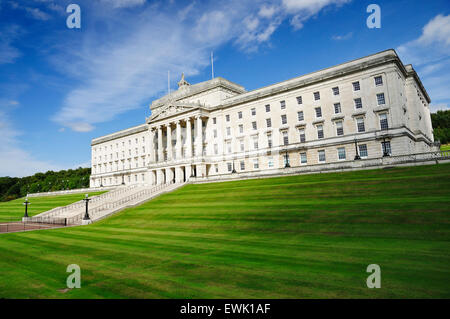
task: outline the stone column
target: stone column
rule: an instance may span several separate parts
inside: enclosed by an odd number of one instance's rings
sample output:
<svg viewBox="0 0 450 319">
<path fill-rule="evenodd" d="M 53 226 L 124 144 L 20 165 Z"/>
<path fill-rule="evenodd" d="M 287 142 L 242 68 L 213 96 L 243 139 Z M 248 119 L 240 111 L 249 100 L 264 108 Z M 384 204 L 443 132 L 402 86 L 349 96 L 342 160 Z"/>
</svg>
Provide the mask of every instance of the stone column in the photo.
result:
<svg viewBox="0 0 450 319">
<path fill-rule="evenodd" d="M 162 126 L 158 126 L 158 160 L 159 162 L 163 161 L 163 148 L 162 131 Z"/>
<path fill-rule="evenodd" d="M 167 159 L 168 161 L 172 159 L 172 137 L 171 139 L 172 132 L 171 128 L 171 124 L 170 122 L 167 126 L 167 149 L 166 147 L 167 155 Z"/>
<path fill-rule="evenodd" d="M 154 131 L 151 127 L 149 130 L 149 133 L 147 137 L 148 141 L 146 144 L 146 152 L 148 155 L 148 162 L 152 163 L 156 161 L 155 160 L 154 143 L 153 144 L 154 136 L 155 132 Z"/>
<path fill-rule="evenodd" d="M 196 127 L 197 131 L 196 144 L 196 156 L 202 156 L 203 146 L 202 121 L 201 117 L 197 115 L 196 120 Z"/>
<path fill-rule="evenodd" d="M 186 121 L 186 158 L 191 158 L 192 156 L 192 132 L 191 121 L 189 117 Z"/>
<path fill-rule="evenodd" d="M 189 180 L 189 179 L 191 175 L 191 165 L 187 165 L 185 168 L 186 181 Z"/>
<path fill-rule="evenodd" d="M 181 137 L 181 120 L 178 120 L 176 124 L 176 159 L 178 160 L 182 158 L 181 153 L 182 147 L 181 142 L 182 144 Z"/>
</svg>

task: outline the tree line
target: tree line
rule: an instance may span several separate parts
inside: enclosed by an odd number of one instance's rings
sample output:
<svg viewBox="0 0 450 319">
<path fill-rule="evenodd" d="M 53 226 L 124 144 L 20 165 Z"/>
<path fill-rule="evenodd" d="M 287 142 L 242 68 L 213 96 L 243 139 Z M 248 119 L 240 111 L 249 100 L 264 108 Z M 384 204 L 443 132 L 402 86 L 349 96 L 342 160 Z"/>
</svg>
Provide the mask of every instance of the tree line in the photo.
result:
<svg viewBox="0 0 450 319">
<path fill-rule="evenodd" d="M 443 144 L 447 144 L 450 143 L 450 110 L 447 110 L 443 111 L 437 111 L 437 113 L 432 113 L 431 116 L 433 128 L 434 137 L 436 141 L 440 141 L 442 145 Z"/>
<path fill-rule="evenodd" d="M 33 193 L 54 191 L 75 189 L 89 187 L 89 180 L 91 172 L 91 168 L 81 168 L 76 169 L 63 170 L 58 172 L 50 171 L 43 173 L 37 173 L 31 176 L 21 178 L 13 177 L 0 177 L 0 201 L 7 201 L 26 196 L 27 193 Z"/>
</svg>

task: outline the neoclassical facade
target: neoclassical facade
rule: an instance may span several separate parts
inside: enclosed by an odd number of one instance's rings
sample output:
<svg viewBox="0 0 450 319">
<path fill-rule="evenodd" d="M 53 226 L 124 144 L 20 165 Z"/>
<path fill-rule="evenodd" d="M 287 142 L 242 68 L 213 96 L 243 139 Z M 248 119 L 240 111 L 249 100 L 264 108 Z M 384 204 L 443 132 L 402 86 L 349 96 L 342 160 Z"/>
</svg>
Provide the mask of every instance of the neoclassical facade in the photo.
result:
<svg viewBox="0 0 450 319">
<path fill-rule="evenodd" d="M 92 140 L 92 164 L 91 187 L 137 184 L 152 185 L 170 182 L 182 182 L 192 178 L 202 179 L 252 173 L 256 175 L 289 167 L 326 166 L 333 163 L 346 163 L 360 160 L 430 152 L 435 150 L 429 106 L 430 99 L 417 74 L 411 65 L 403 65 L 393 49 L 248 92 L 241 86 L 220 77 L 191 86 L 182 75 L 177 90 L 153 102 L 150 107 L 152 114 L 143 124 Z"/>
</svg>

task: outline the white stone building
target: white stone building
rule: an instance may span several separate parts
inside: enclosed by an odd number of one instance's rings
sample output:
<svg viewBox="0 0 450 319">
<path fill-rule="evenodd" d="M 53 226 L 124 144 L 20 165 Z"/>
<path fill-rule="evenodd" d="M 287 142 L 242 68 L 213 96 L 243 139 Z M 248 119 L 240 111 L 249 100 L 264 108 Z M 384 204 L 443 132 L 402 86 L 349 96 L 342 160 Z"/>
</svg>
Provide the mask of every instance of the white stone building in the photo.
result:
<svg viewBox="0 0 450 319">
<path fill-rule="evenodd" d="M 152 114 L 143 124 L 92 140 L 92 164 L 91 187 L 108 186 L 137 183 L 151 185 L 173 181 L 182 182 L 193 177 L 210 179 L 242 174 L 256 175 L 289 167 L 327 166 L 339 163 L 351 163 L 360 160 L 430 152 L 435 150 L 429 106 L 430 99 L 417 74 L 411 65 L 403 65 L 393 49 L 248 92 L 241 86 L 220 77 L 191 86 L 182 76 L 178 90 L 152 102 L 151 107 Z"/>
</svg>

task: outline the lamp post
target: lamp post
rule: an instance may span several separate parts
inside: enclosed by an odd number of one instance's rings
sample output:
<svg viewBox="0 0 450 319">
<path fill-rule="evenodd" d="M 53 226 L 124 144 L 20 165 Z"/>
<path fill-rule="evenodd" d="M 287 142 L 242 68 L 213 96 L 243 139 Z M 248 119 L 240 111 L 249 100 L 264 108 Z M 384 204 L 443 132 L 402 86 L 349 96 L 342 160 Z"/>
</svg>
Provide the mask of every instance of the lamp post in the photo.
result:
<svg viewBox="0 0 450 319">
<path fill-rule="evenodd" d="M 355 149 L 356 153 L 354 160 L 359 160 L 361 159 L 359 155 L 357 142 L 356 137 L 354 141 L 355 145 Z"/>
<path fill-rule="evenodd" d="M 30 202 L 28 200 L 28 193 L 23 204 L 25 205 L 25 210 L 24 219 L 29 218 L 28 214 L 27 210 L 28 212 L 28 205 L 30 205 Z"/>
<path fill-rule="evenodd" d="M 125 185 L 124 176 L 123 174 L 122 177 L 122 185 Z"/>
<path fill-rule="evenodd" d="M 232 169 L 232 174 L 233 174 L 237 173 L 235 167 L 235 160 L 233 157 L 233 159 L 232 166 L 233 164 Z"/>
<path fill-rule="evenodd" d="M 92 222 L 88 213 L 88 203 L 91 199 L 88 196 L 90 195 L 86 194 L 84 199 L 83 200 L 85 201 L 86 205 L 85 215 L 84 215 L 82 223 L 85 225 L 86 224 L 90 224 Z"/>
<path fill-rule="evenodd" d="M 290 168 L 289 157 L 287 149 L 285 152 L 285 157 L 284 155 L 285 159 L 285 164 L 284 168 Z"/>
<path fill-rule="evenodd" d="M 388 157 L 390 156 L 388 152 L 387 151 L 386 142 L 386 138 L 383 138 L 383 157 Z"/>
</svg>

